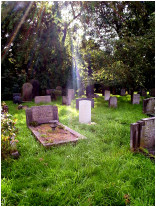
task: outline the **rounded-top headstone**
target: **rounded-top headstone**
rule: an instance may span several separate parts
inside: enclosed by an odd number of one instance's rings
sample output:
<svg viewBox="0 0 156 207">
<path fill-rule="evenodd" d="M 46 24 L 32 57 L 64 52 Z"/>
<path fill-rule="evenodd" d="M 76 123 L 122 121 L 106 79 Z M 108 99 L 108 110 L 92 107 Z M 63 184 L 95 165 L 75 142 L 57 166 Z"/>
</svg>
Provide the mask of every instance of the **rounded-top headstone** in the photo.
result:
<svg viewBox="0 0 156 207">
<path fill-rule="evenodd" d="M 24 83 L 22 87 L 22 97 L 23 101 L 32 101 L 32 91 L 33 87 L 31 83 Z"/>
<path fill-rule="evenodd" d="M 91 123 L 91 101 L 86 100 L 82 100 L 80 101 L 79 102 L 79 122 L 82 123 L 87 123 L 85 124 Z"/>
</svg>

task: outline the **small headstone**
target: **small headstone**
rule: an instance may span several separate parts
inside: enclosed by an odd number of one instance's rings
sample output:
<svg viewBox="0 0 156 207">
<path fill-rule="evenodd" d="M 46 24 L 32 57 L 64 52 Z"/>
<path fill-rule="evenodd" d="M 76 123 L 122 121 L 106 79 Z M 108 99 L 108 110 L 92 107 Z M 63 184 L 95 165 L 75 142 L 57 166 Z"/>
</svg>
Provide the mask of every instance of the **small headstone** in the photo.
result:
<svg viewBox="0 0 156 207">
<path fill-rule="evenodd" d="M 146 99 L 143 100 L 143 113 L 150 114 L 154 114 L 155 112 L 155 98 L 153 97 Z"/>
<path fill-rule="evenodd" d="M 87 123 L 85 124 L 91 123 L 91 101 L 85 100 L 81 100 L 79 103 L 79 122 L 82 123 Z"/>
<path fill-rule="evenodd" d="M 124 96 L 126 92 L 125 89 L 121 89 L 120 95 L 123 96 Z"/>
<path fill-rule="evenodd" d="M 47 103 L 51 102 L 51 96 L 36 96 L 34 100 L 36 104 L 43 102 L 43 103 Z"/>
<path fill-rule="evenodd" d="M 113 96 L 115 97 L 110 97 L 109 102 L 109 107 L 115 107 L 116 109 L 117 105 L 117 97 Z"/>
<path fill-rule="evenodd" d="M 108 99 L 109 101 L 110 96 L 110 92 L 111 91 L 105 90 L 105 94 L 104 94 L 106 102 Z"/>
<path fill-rule="evenodd" d="M 94 99 L 90 98 L 78 98 L 80 99 L 76 99 L 76 109 L 79 110 L 79 102 L 83 100 L 86 100 L 91 101 L 91 107 L 94 108 Z"/>
<path fill-rule="evenodd" d="M 33 87 L 31 83 L 24 83 L 22 87 L 22 97 L 23 101 L 32 101 L 32 91 Z"/>
<path fill-rule="evenodd" d="M 29 127 L 32 122 L 37 122 L 38 124 L 49 123 L 49 121 L 55 120 L 59 120 L 58 117 L 58 110 L 57 106 L 54 106 L 49 105 L 45 106 L 34 106 L 29 109 L 26 109 L 26 118 L 27 124 Z"/>
<path fill-rule="evenodd" d="M 62 105 L 70 105 L 69 102 L 68 97 L 66 96 L 62 96 Z"/>
<path fill-rule="evenodd" d="M 131 125 L 130 132 L 131 130 L 130 139 L 130 146 L 133 151 L 137 151 L 140 148 L 146 148 L 151 154 L 155 154 L 155 117 L 151 118 L 146 118 L 141 120 L 136 123 L 132 124 Z"/>
<path fill-rule="evenodd" d="M 132 99 L 132 104 L 140 104 L 140 94 L 133 94 Z"/>
</svg>

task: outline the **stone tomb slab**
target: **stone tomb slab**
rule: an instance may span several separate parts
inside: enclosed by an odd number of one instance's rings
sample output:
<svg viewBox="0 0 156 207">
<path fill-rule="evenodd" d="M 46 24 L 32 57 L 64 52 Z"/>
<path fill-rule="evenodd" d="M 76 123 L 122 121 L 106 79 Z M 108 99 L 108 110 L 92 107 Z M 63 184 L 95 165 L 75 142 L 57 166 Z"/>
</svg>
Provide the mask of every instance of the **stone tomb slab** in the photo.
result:
<svg viewBox="0 0 156 207">
<path fill-rule="evenodd" d="M 80 99 L 76 99 L 76 109 L 79 110 L 79 101 L 84 100 L 92 101 L 91 102 L 91 107 L 94 108 L 94 99 L 90 98 L 78 98 Z"/>
<path fill-rule="evenodd" d="M 51 102 L 51 96 L 49 95 L 45 96 L 36 96 L 34 101 L 35 101 L 36 104 L 43 102 L 43 103 L 47 103 Z"/>
<path fill-rule="evenodd" d="M 48 147 L 63 144 L 67 143 L 72 142 L 76 143 L 79 139 L 85 139 L 86 137 L 73 130 L 66 126 L 58 122 L 57 125 L 58 125 L 54 131 L 52 130 L 50 121 L 54 120 L 57 121 L 59 120 L 58 115 L 58 110 L 57 106 L 53 106 L 49 105 L 50 106 L 38 106 L 30 107 L 32 108 L 26 110 L 26 119 L 28 128 L 30 129 L 32 133 L 36 138 L 43 146 Z M 36 122 L 40 125 L 34 126 L 32 126 L 32 123 L 34 123 Z"/>
<path fill-rule="evenodd" d="M 70 143 L 75 143 L 80 139 L 86 139 L 86 137 L 73 130 L 66 126 L 58 122 L 58 125 L 54 131 L 51 129 L 50 124 L 43 124 L 36 127 L 29 126 L 29 130 L 30 129 L 32 133 L 41 144 L 45 147 L 57 146 L 58 145 Z"/>
</svg>

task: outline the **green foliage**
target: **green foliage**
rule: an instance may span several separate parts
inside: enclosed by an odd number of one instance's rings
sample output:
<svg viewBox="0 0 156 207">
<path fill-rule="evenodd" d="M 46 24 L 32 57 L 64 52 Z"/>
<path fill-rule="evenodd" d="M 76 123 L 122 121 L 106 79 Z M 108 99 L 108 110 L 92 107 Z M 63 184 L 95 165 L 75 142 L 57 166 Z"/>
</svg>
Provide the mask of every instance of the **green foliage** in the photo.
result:
<svg viewBox="0 0 156 207">
<path fill-rule="evenodd" d="M 19 141 L 15 140 L 16 135 L 18 130 L 15 126 L 16 120 L 14 119 L 12 119 L 12 115 L 11 115 L 7 113 L 3 113 L 5 114 L 1 114 L 1 155 L 3 159 L 7 157 L 10 153 L 16 150 L 15 144 L 13 144 Z"/>
</svg>

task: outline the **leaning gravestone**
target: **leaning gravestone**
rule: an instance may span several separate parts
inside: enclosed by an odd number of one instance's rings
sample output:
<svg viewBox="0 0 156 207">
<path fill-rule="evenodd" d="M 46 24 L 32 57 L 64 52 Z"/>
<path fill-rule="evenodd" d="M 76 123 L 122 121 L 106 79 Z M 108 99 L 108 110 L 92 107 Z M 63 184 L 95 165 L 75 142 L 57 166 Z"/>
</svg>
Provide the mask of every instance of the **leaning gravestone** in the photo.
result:
<svg viewBox="0 0 156 207">
<path fill-rule="evenodd" d="M 104 94 L 106 102 L 108 99 L 109 101 L 110 96 L 110 92 L 111 91 L 105 90 L 105 94 Z"/>
<path fill-rule="evenodd" d="M 144 99 L 143 102 L 143 113 L 148 114 L 155 114 L 155 99 L 153 96 L 152 98 Z"/>
<path fill-rule="evenodd" d="M 34 106 L 29 109 L 26 109 L 26 117 L 27 125 L 29 126 L 32 124 L 30 123 L 37 122 L 39 124 L 49 123 L 49 121 L 55 120 L 59 120 L 58 117 L 58 110 L 57 106 L 54 106 L 48 105 L 46 106 Z"/>
<path fill-rule="evenodd" d="M 94 108 L 94 99 L 88 98 L 78 98 L 80 99 L 76 99 L 76 109 L 79 110 L 79 102 L 82 100 L 86 100 L 91 101 L 91 107 Z"/>
<path fill-rule="evenodd" d="M 149 152 L 150 153 L 154 155 L 155 153 L 155 117 L 151 117 L 153 118 L 146 118 L 141 120 L 136 123 L 131 124 L 130 131 L 130 144 L 131 150 L 136 151 L 140 149 L 138 148 L 146 148 Z"/>
<path fill-rule="evenodd" d="M 115 97 L 110 97 L 109 102 L 109 107 L 113 107 L 116 108 L 117 106 L 117 97 L 113 96 Z"/>
<path fill-rule="evenodd" d="M 126 92 L 125 89 L 121 89 L 120 95 L 123 96 L 124 96 Z"/>
<path fill-rule="evenodd" d="M 140 94 L 133 94 L 132 99 L 132 104 L 140 104 Z"/>
<path fill-rule="evenodd" d="M 22 100 L 25 101 L 32 101 L 32 91 L 33 87 L 31 83 L 24 83 L 22 87 Z"/>
<path fill-rule="evenodd" d="M 86 124 L 91 123 L 91 101 L 85 100 L 81 100 L 79 103 L 79 121 L 80 123 L 84 123 Z"/>
<path fill-rule="evenodd" d="M 47 103 L 51 102 L 51 96 L 36 96 L 34 101 L 35 101 L 36 104 L 43 102 L 43 103 Z"/>
</svg>

